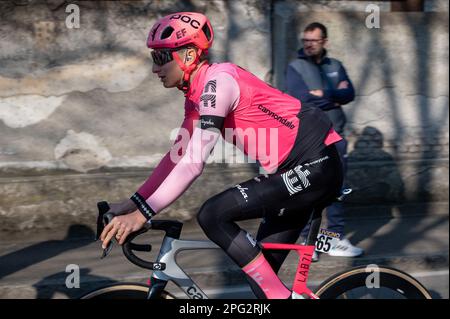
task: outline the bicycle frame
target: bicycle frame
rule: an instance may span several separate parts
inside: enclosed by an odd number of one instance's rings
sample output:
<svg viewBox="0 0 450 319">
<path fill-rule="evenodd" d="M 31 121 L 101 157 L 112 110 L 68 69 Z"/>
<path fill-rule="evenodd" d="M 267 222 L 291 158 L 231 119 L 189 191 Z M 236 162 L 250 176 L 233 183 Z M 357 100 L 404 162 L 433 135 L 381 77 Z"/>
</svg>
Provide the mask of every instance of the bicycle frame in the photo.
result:
<svg viewBox="0 0 450 319">
<path fill-rule="evenodd" d="M 208 249 L 221 249 L 211 241 L 197 240 L 180 240 L 183 223 L 173 220 L 154 220 L 139 231 L 131 233 L 122 247 L 125 257 L 131 262 L 139 267 L 153 271 L 148 285 L 147 299 L 155 299 L 170 296 L 164 289 L 170 280 L 181 289 L 190 299 L 208 299 L 208 297 L 192 279 L 177 263 L 176 257 L 179 252 L 187 250 Z M 322 216 L 323 206 L 318 206 L 313 209 L 309 223 L 310 228 L 305 245 L 272 243 L 261 243 L 262 250 L 295 250 L 299 257 L 297 269 L 292 289 L 292 299 L 305 299 L 305 295 L 312 299 L 319 299 L 319 296 L 327 298 L 335 298 L 355 288 L 367 286 L 366 269 L 363 267 L 358 267 L 335 275 L 324 282 L 315 295 L 307 286 L 308 277 Z M 414 299 L 418 298 L 431 299 L 431 295 L 427 291 L 417 280 L 405 273 L 389 267 L 383 267 L 381 274 L 384 274 L 387 283 L 382 286 L 398 293 L 403 297 Z M 148 244 L 138 244 L 131 242 L 137 237 L 150 229 L 163 230 L 165 233 L 156 262 L 149 262 L 136 256 L 132 251 L 151 252 L 152 246 Z M 96 203 L 99 209 L 99 215 L 97 221 L 97 240 L 103 229 L 104 225 L 111 221 L 114 215 L 109 213 L 109 205 L 105 202 Z M 111 286 L 101 289 L 89 294 L 89 298 L 101 297 L 113 293 L 120 293 L 123 288 L 115 289 Z M 351 192 L 351 189 L 345 189 L 337 200 L 340 201 Z M 142 292 L 147 289 L 140 285 L 127 289 Z M 110 244 L 103 252 L 102 259 L 108 254 L 112 247 Z"/>
<path fill-rule="evenodd" d="M 129 260 L 139 266 L 153 270 L 153 273 L 149 281 L 150 288 L 148 294 L 148 299 L 159 298 L 164 289 L 170 280 L 181 289 L 188 296 L 193 299 L 208 299 L 208 297 L 184 270 L 180 267 L 176 261 L 176 257 L 179 252 L 186 250 L 209 249 L 220 249 L 220 247 L 210 241 L 188 240 L 183 240 L 179 239 L 181 234 L 182 223 L 171 221 L 159 221 L 159 226 L 155 226 L 158 222 L 154 220 L 152 228 L 166 231 L 157 259 L 156 263 L 145 262 L 131 253 L 131 240 L 137 236 L 147 231 L 147 228 L 129 235 L 130 239 L 123 247 L 124 254 Z M 307 286 L 307 282 L 312 258 L 315 248 L 315 244 L 321 221 L 323 207 L 315 207 L 310 219 L 310 230 L 306 241 L 306 245 L 263 243 L 261 245 L 263 249 L 272 250 L 295 250 L 299 257 L 298 265 L 294 282 L 292 289 L 294 298 L 301 299 L 305 295 L 313 299 L 318 299 L 318 296 L 313 293 Z M 112 216 L 108 216 L 109 205 L 105 202 L 101 202 L 97 204 L 99 209 L 99 216 L 97 222 L 97 239 L 102 230 L 102 219 L 112 220 Z M 147 248 L 143 245 L 135 245 L 132 247 L 137 247 L 144 248 L 143 251 L 151 251 L 151 245 Z M 107 254 L 108 248 L 103 255 Z"/>
<path fill-rule="evenodd" d="M 209 241 L 181 240 L 165 236 L 157 259 L 157 263 L 164 263 L 167 267 L 163 270 L 154 270 L 150 282 L 149 298 L 156 298 L 170 280 L 179 287 L 186 295 L 192 299 L 208 299 L 208 297 L 203 291 L 179 265 L 176 261 L 176 257 L 179 252 L 187 250 L 208 249 L 220 249 L 220 247 Z M 261 248 L 269 250 L 295 250 L 299 256 L 299 260 L 296 274 L 292 290 L 296 293 L 298 298 L 302 298 L 304 294 L 313 299 L 319 299 L 307 286 L 308 276 L 313 253 L 315 248 L 314 246 L 308 246 L 288 244 L 263 243 Z"/>
<path fill-rule="evenodd" d="M 166 269 L 162 270 L 154 270 L 150 282 L 149 298 L 157 297 L 164 288 L 168 281 L 171 281 L 177 285 L 188 296 L 192 299 L 208 299 L 208 297 L 195 283 L 190 276 L 186 274 L 176 261 L 176 256 L 179 252 L 187 250 L 208 249 L 220 249 L 220 247 L 210 241 L 182 240 L 165 236 L 163 240 L 157 260 L 157 262 L 166 264 Z"/>
</svg>

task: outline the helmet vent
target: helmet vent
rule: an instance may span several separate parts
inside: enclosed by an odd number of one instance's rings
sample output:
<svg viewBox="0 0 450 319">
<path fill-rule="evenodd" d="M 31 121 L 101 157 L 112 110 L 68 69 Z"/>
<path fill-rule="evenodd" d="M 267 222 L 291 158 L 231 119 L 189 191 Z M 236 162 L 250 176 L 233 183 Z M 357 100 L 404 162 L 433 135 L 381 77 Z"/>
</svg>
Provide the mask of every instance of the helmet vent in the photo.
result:
<svg viewBox="0 0 450 319">
<path fill-rule="evenodd" d="M 207 24 L 204 24 L 203 28 L 202 29 L 202 30 L 204 33 L 208 41 L 211 39 L 211 31 Z"/>
<path fill-rule="evenodd" d="M 153 42 L 155 40 L 155 36 L 158 29 L 161 25 L 162 24 L 158 24 L 153 30 L 151 33 L 152 39 Z"/>
<path fill-rule="evenodd" d="M 170 26 L 169 26 L 165 28 L 161 35 L 161 40 L 163 40 L 170 37 L 174 30 L 175 29 Z"/>
</svg>

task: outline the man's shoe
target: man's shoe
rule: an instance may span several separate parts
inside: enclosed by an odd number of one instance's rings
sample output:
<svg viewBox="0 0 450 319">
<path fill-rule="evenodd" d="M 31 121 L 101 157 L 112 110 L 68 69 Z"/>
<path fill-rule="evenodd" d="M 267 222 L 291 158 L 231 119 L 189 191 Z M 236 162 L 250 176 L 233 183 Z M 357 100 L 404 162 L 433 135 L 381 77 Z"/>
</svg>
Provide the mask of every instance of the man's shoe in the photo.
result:
<svg viewBox="0 0 450 319">
<path fill-rule="evenodd" d="M 296 293 L 297 292 L 292 291 L 291 295 L 287 298 L 290 299 L 307 299 L 301 295 Z"/>
<path fill-rule="evenodd" d="M 348 239 L 344 238 L 344 239 L 339 240 L 335 247 L 334 247 L 329 251 L 329 255 L 331 256 L 344 257 L 356 257 L 361 256 L 364 252 L 364 250 L 358 247 L 352 245 Z"/>
</svg>

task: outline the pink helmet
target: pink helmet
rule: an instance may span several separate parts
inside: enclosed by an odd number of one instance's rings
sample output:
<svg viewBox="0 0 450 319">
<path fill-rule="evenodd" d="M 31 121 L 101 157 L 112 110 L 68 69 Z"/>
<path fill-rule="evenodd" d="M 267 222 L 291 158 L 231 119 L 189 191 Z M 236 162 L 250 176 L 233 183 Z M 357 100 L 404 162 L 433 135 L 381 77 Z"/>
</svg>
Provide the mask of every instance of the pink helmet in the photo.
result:
<svg viewBox="0 0 450 319">
<path fill-rule="evenodd" d="M 166 16 L 160 19 L 155 23 L 150 31 L 147 41 L 147 46 L 152 49 L 162 49 L 160 48 L 171 49 L 181 47 L 190 44 L 192 44 L 204 51 L 208 50 L 212 44 L 214 36 L 212 27 L 210 22 L 206 16 L 200 13 L 190 12 L 178 12 Z"/>
</svg>

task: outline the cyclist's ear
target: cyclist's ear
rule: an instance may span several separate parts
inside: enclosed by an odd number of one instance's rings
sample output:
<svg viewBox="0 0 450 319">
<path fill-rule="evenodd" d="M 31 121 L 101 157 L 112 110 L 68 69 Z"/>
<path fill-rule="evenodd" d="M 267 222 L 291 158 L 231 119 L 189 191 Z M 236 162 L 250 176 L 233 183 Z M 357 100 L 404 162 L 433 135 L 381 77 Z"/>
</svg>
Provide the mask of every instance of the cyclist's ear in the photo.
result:
<svg viewBox="0 0 450 319">
<path fill-rule="evenodd" d="M 185 53 L 185 64 L 189 65 L 195 61 L 197 53 L 195 49 L 191 48 L 188 48 Z"/>
</svg>

